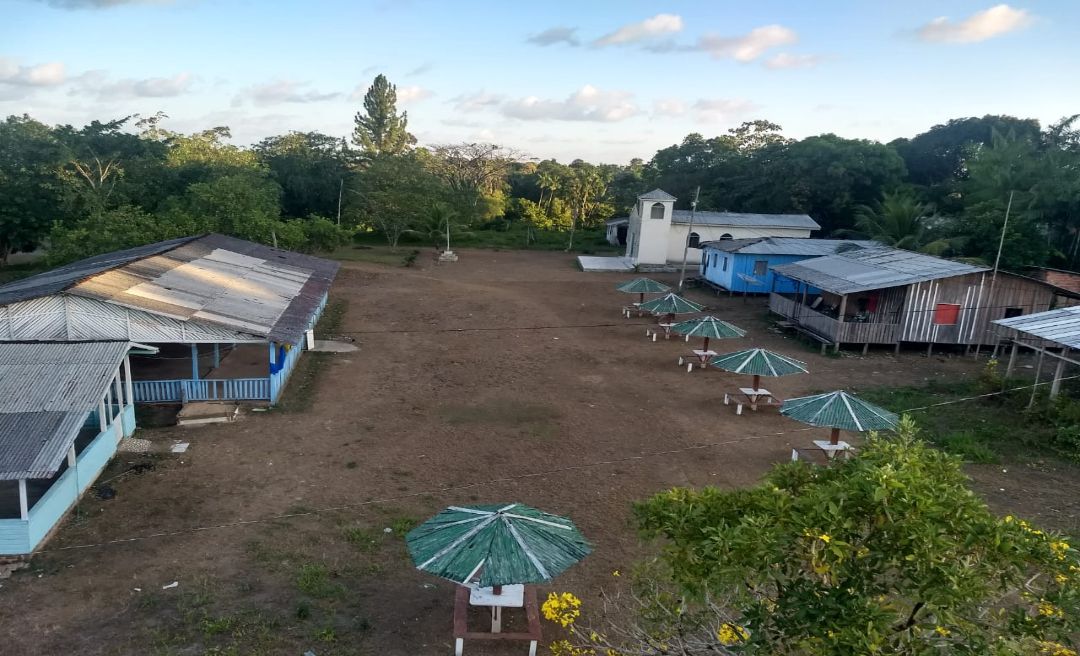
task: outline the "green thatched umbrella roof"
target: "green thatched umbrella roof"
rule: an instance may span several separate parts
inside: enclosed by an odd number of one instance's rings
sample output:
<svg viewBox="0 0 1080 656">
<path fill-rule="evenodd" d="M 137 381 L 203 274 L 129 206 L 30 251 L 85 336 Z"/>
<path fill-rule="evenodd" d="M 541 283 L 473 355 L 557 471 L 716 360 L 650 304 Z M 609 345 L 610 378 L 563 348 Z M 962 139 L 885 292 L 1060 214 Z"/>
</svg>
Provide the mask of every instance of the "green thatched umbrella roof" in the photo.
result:
<svg viewBox="0 0 1080 656">
<path fill-rule="evenodd" d="M 672 331 L 680 335 L 695 337 L 720 338 L 735 338 L 744 336 L 747 332 L 733 325 L 710 315 L 680 322 L 671 327 Z"/>
<path fill-rule="evenodd" d="M 735 373 L 758 376 L 777 377 L 808 372 L 806 363 L 788 357 L 765 349 L 756 348 L 747 350 L 719 355 L 711 361 L 710 365 Z"/>
<path fill-rule="evenodd" d="M 899 420 L 898 416 L 884 409 L 864 401 L 841 390 L 828 393 L 785 400 L 779 412 L 783 415 L 812 426 L 833 428 L 832 442 L 836 443 L 839 430 L 862 432 L 874 430 L 890 430 L 895 428 Z"/>
<path fill-rule="evenodd" d="M 669 293 L 664 296 L 645 302 L 640 305 L 640 310 L 658 314 L 674 315 L 677 314 L 688 314 L 702 311 L 703 307 L 674 293 Z"/>
<path fill-rule="evenodd" d="M 618 291 L 626 293 L 663 293 L 669 291 L 670 287 L 652 279 L 644 278 L 638 278 L 622 284 L 617 287 Z"/>
<path fill-rule="evenodd" d="M 549 580 L 589 554 L 592 548 L 569 519 L 545 513 L 521 504 L 497 505 L 451 506 L 411 531 L 406 537 L 407 548 L 418 569 L 462 584 L 474 581 L 481 587 L 544 582 Z"/>
</svg>

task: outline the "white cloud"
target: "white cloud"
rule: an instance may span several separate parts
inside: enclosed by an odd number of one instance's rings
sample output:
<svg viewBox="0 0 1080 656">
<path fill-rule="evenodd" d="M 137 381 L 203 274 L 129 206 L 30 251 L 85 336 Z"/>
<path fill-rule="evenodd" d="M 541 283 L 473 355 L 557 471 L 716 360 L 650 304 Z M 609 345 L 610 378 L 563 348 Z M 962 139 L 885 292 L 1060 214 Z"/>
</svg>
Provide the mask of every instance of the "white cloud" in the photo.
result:
<svg viewBox="0 0 1080 656">
<path fill-rule="evenodd" d="M 757 108 L 756 104 L 744 99 L 699 99 L 692 106 L 696 114 L 697 120 L 705 122 L 721 122 L 733 120 L 745 115 Z"/>
<path fill-rule="evenodd" d="M 576 121 L 617 122 L 631 117 L 639 113 L 639 109 L 632 100 L 632 93 L 615 90 L 602 90 L 587 84 L 564 100 L 543 99 L 533 96 L 506 102 L 501 107 L 502 113 L 508 117 L 526 120 L 553 120 Z"/>
<path fill-rule="evenodd" d="M 764 65 L 770 69 L 789 69 L 810 68 L 815 66 L 821 62 L 823 58 L 820 55 L 804 54 L 779 53 L 774 56 L 766 60 Z"/>
<path fill-rule="evenodd" d="M 0 58 L 0 84 L 31 87 L 44 87 L 61 85 L 66 79 L 64 63 L 53 62 L 29 66 L 18 65 L 14 60 L 6 58 Z"/>
<path fill-rule="evenodd" d="M 949 43 L 973 43 L 982 41 L 1024 28 L 1031 24 L 1032 18 L 1027 10 L 1015 9 L 1006 4 L 999 4 L 983 11 L 978 12 L 959 22 L 953 22 L 946 16 L 935 18 L 918 30 L 918 36 L 922 41 Z"/>
<path fill-rule="evenodd" d="M 405 76 L 417 76 L 431 71 L 435 66 L 434 62 L 425 62 L 419 66 L 407 72 Z"/>
<path fill-rule="evenodd" d="M 104 71 L 88 71 L 75 79 L 69 95 L 79 95 L 92 94 L 101 99 L 160 98 L 180 96 L 188 92 L 195 78 L 189 73 L 183 72 L 171 77 L 158 77 L 154 78 L 110 80 Z"/>
<path fill-rule="evenodd" d="M 500 95 L 480 91 L 469 94 L 463 94 L 456 97 L 451 100 L 454 104 L 454 109 L 459 112 L 467 113 L 471 113 L 496 107 L 503 102 L 504 97 Z"/>
<path fill-rule="evenodd" d="M 397 88 L 396 92 L 397 102 L 403 104 L 410 104 L 422 101 L 427 99 L 435 94 L 431 91 L 416 84 L 411 86 L 401 87 Z"/>
<path fill-rule="evenodd" d="M 654 102 L 653 113 L 660 116 L 679 116 L 685 114 L 686 110 L 686 106 L 683 101 L 675 99 L 669 100 L 659 100 Z"/>
<path fill-rule="evenodd" d="M 595 40 L 594 45 L 601 46 L 629 44 L 652 39 L 661 36 L 680 32 L 684 26 L 681 16 L 674 14 L 659 14 L 640 22 L 625 25 L 614 31 Z"/>
<path fill-rule="evenodd" d="M 695 49 L 707 52 L 717 59 L 732 58 L 741 62 L 747 62 L 755 60 L 772 48 L 795 43 L 799 38 L 793 30 L 778 24 L 774 24 L 756 28 L 744 35 L 732 37 L 725 37 L 712 34 L 708 34 L 701 36 Z"/>
<path fill-rule="evenodd" d="M 304 90 L 310 83 L 287 80 L 277 80 L 249 88 L 235 98 L 233 104 L 240 104 L 245 98 L 250 100 L 257 105 L 270 105 L 284 103 L 305 103 L 318 102 L 336 99 L 343 94 L 336 92 L 323 93 L 318 91 Z"/>
<path fill-rule="evenodd" d="M 562 43 L 572 46 L 578 46 L 580 42 L 576 35 L 577 28 L 560 26 L 547 29 L 543 31 L 529 36 L 526 41 L 535 45 L 546 46 Z"/>
</svg>

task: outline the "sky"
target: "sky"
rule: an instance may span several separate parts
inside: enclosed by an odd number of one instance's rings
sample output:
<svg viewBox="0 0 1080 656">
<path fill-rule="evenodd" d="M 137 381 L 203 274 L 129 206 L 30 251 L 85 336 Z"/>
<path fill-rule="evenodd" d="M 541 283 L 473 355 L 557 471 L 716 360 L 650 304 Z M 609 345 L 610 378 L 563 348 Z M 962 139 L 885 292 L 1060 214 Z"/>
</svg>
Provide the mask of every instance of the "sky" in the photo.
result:
<svg viewBox="0 0 1080 656">
<path fill-rule="evenodd" d="M 70 124 L 165 112 L 165 128 L 186 133 L 226 124 L 241 145 L 293 130 L 348 136 L 365 91 L 379 72 L 397 86 L 399 108 L 408 111 L 409 128 L 423 144 L 484 140 L 511 147 L 530 157 L 617 163 L 644 158 L 694 132 L 713 137 L 747 120 L 768 119 L 794 139 L 824 133 L 883 141 L 915 135 L 951 118 L 1003 114 L 1039 119 L 1044 125 L 1079 111 L 1080 1 L 1038 0 L 1014 4 L 959 1 L 778 0 L 671 2 L 585 0 L 530 3 L 505 1 L 320 0 L 0 0 L 0 115 L 27 114 L 45 122 Z"/>
</svg>

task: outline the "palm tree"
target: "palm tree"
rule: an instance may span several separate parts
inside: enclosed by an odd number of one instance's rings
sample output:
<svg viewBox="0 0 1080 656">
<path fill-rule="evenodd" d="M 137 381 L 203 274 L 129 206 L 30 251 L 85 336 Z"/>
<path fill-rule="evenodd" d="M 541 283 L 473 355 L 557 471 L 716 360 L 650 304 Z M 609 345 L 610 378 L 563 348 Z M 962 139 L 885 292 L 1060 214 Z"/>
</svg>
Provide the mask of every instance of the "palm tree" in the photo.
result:
<svg viewBox="0 0 1080 656">
<path fill-rule="evenodd" d="M 855 233 L 888 246 L 907 250 L 929 252 L 943 252 L 951 245 L 945 240 L 930 241 L 928 233 L 935 216 L 932 206 L 920 202 L 912 193 L 905 191 L 885 192 L 881 201 L 871 206 L 863 205 L 856 210 Z"/>
</svg>

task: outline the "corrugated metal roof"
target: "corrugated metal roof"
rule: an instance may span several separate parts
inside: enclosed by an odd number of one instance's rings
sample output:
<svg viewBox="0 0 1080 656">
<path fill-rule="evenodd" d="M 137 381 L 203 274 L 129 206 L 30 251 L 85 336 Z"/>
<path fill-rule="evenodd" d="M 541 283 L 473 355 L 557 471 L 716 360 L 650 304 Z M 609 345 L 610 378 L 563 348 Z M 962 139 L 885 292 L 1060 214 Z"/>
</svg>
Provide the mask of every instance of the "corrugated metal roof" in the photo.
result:
<svg viewBox="0 0 1080 656">
<path fill-rule="evenodd" d="M 56 472 L 91 411 L 95 410 L 130 346 L 129 342 L 104 342 L 30 343 L 0 343 L 0 479 L 48 478 Z"/>
<path fill-rule="evenodd" d="M 642 200 L 676 201 L 677 200 L 674 196 L 658 188 L 637 197 Z"/>
<path fill-rule="evenodd" d="M 778 266 L 772 268 L 775 272 L 832 293 L 843 294 L 907 285 L 925 281 L 987 271 L 987 267 L 977 266 L 904 250 L 882 247 L 853 250 Z"/>
<path fill-rule="evenodd" d="M 298 340 L 323 296 L 328 290 L 339 266 L 337 262 L 274 248 L 217 234 L 170 241 L 93 258 L 0 287 L 0 305 L 63 292 L 186 321 L 204 322 L 278 341 L 294 342 Z"/>
<path fill-rule="evenodd" d="M 0 305 L 5 305 L 12 302 L 31 299 L 59 292 L 88 277 L 148 256 L 156 255 L 198 238 L 199 237 L 185 237 L 95 256 L 0 286 Z"/>
<path fill-rule="evenodd" d="M 856 246 L 862 248 L 882 247 L 880 243 L 867 240 L 849 240 L 773 237 L 763 238 L 719 240 L 700 243 L 700 248 L 704 249 L 709 248 L 732 253 L 770 255 L 793 255 L 822 256 L 834 254 L 841 246 Z"/>
<path fill-rule="evenodd" d="M 1040 339 L 1051 341 L 1070 348 L 1080 349 L 1080 306 L 1068 307 L 994 321 L 994 323 Z"/>
<path fill-rule="evenodd" d="M 764 214 L 702 211 L 697 211 L 692 222 L 697 225 L 741 227 L 761 227 L 792 228 L 816 230 L 821 226 L 808 215 L 804 214 Z M 680 224 L 690 223 L 690 210 L 673 210 L 671 223 Z"/>
</svg>

